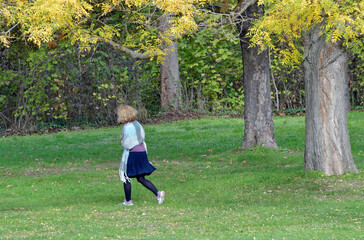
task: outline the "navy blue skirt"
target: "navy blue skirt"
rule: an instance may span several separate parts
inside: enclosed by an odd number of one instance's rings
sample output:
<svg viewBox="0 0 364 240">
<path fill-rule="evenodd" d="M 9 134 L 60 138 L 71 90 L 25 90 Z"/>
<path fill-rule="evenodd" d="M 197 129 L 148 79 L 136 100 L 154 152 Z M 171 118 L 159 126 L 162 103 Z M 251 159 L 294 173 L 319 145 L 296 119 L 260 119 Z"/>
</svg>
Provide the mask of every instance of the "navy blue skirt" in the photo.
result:
<svg viewBox="0 0 364 240">
<path fill-rule="evenodd" d="M 157 169 L 149 162 L 146 152 L 130 152 L 129 155 L 127 165 L 127 173 L 128 177 L 132 178 L 137 176 L 140 175 L 149 175 L 154 171 Z"/>
</svg>

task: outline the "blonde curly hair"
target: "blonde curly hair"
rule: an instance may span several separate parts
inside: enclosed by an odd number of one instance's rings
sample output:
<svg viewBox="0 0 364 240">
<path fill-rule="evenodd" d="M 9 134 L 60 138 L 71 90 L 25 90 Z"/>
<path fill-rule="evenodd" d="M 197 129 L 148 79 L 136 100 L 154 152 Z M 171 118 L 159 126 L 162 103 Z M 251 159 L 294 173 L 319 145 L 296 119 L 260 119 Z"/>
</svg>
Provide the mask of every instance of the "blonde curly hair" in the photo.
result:
<svg viewBox="0 0 364 240">
<path fill-rule="evenodd" d="M 120 123 L 126 123 L 131 122 L 136 120 L 137 112 L 137 110 L 130 106 L 126 105 L 121 105 L 116 109 L 117 117 L 117 122 Z"/>
</svg>

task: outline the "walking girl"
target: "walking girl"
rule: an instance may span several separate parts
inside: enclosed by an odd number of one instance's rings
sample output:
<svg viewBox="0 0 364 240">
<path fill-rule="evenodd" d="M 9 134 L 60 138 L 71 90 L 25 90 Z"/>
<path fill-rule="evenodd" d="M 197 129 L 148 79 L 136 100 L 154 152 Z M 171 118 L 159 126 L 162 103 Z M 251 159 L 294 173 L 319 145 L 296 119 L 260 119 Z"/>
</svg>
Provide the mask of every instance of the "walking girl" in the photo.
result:
<svg viewBox="0 0 364 240">
<path fill-rule="evenodd" d="M 152 182 L 146 179 L 145 176 L 149 175 L 157 169 L 149 162 L 147 155 L 147 149 L 145 141 L 145 132 L 141 124 L 136 119 L 137 110 L 127 105 L 120 105 L 117 109 L 118 122 L 124 124 L 121 138 L 121 142 L 124 149 L 119 170 L 120 179 L 124 184 L 125 199 L 121 204 L 130 206 L 134 204 L 131 199 L 131 185 L 130 178 L 134 178 L 146 188 L 152 192 L 156 197 L 158 204 L 162 204 L 164 202 L 165 192 L 157 189 Z"/>
</svg>

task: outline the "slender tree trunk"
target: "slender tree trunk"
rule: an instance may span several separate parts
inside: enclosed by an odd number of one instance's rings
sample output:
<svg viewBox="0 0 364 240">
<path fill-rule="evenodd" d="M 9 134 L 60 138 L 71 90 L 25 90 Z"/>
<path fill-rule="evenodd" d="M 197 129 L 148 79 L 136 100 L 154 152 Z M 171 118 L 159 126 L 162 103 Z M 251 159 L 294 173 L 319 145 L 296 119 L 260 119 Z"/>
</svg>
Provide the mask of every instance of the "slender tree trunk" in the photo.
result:
<svg viewBox="0 0 364 240">
<path fill-rule="evenodd" d="M 181 97 L 181 84 L 179 76 L 178 52 L 177 47 L 177 41 L 173 41 L 170 43 L 164 43 L 162 47 L 166 52 L 164 59 L 160 67 L 161 77 L 161 107 L 167 108 L 178 109 L 180 105 Z M 159 21 L 159 29 L 162 34 L 166 32 L 170 29 L 171 25 L 169 22 L 170 16 L 169 14 L 164 14 Z"/>
<path fill-rule="evenodd" d="M 345 49 L 341 47 L 340 43 L 326 42 L 325 38 L 320 35 L 320 26 L 317 26 L 310 31 L 304 34 L 305 59 L 304 64 L 304 70 L 306 105 L 306 120 L 305 159 L 305 170 L 315 170 L 329 175 L 338 174 L 343 174 L 346 172 L 357 172 L 352 155 L 346 116 L 347 111 L 345 97 L 348 73 L 348 59 Z"/>
<path fill-rule="evenodd" d="M 254 18 L 259 17 L 263 12 L 262 7 L 258 6 L 256 2 L 244 12 L 245 16 L 241 16 L 240 21 L 237 21 L 237 25 L 240 32 L 240 41 L 243 58 L 243 80 L 244 88 L 245 110 L 244 114 L 245 126 L 242 148 L 251 148 L 260 145 L 269 148 L 277 148 L 274 132 L 271 97 L 270 92 L 270 80 L 269 57 L 269 52 L 267 48 L 259 54 L 259 47 L 249 47 L 250 39 L 245 36 Z"/>
<path fill-rule="evenodd" d="M 275 89 L 276 101 L 276 108 L 277 112 L 280 112 L 280 109 L 279 104 L 280 106 L 279 99 L 279 92 L 276 85 L 274 76 L 273 72 L 271 68 L 271 56 L 270 51 L 268 51 L 269 57 L 269 67 L 272 81 L 274 89 Z"/>
<path fill-rule="evenodd" d="M 351 111 L 350 97 L 349 80 L 349 74 L 347 69 L 347 77 L 346 75 L 345 80 L 344 87 L 345 85 L 344 95 L 345 101 L 346 113 L 350 113 Z"/>
</svg>

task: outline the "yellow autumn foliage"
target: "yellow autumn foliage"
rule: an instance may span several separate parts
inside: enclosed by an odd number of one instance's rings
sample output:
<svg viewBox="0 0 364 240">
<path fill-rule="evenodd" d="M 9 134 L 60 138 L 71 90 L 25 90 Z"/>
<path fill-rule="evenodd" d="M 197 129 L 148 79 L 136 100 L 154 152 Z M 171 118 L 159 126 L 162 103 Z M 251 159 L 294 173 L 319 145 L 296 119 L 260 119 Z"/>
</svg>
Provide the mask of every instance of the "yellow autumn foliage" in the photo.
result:
<svg viewBox="0 0 364 240">
<path fill-rule="evenodd" d="M 79 0 L 38 0 L 33 2 L 25 0 L 19 0 L 17 1 L 8 1 L 0 7 L 0 13 L 5 13 L 6 15 L 2 18 L 7 21 L 7 26 L 10 27 L 16 24 L 20 25 L 21 31 L 28 40 L 38 45 L 39 45 L 43 42 L 48 42 L 53 40 L 55 31 L 67 31 L 69 32 L 76 31 L 83 19 L 89 16 L 88 12 L 92 10 L 92 6 L 88 2 Z M 1 34 L 5 37 L 12 37 L 9 35 Z"/>
<path fill-rule="evenodd" d="M 285 49 L 280 51 L 284 57 L 282 63 L 289 64 L 294 64 L 302 61 L 302 51 L 296 43 L 300 41 L 303 32 L 308 31 L 313 27 L 320 24 L 322 27 L 322 34 L 325 34 L 328 41 L 342 41 L 344 45 L 357 40 L 364 35 L 364 1 L 360 0 L 259 0 L 257 4 L 264 4 L 265 8 L 265 13 L 263 17 L 255 22 L 254 27 L 251 28 L 250 37 L 251 35 L 253 45 L 259 45 L 263 48 L 268 47 L 279 50 L 279 46 L 284 46 Z"/>
<path fill-rule="evenodd" d="M 206 3 L 206 0 L 155 0 L 151 1 L 141 0 L 107 0 L 103 1 L 81 0 L 37 0 L 33 1 L 23 0 L 0 0 L 0 43 L 6 46 L 10 45 L 10 41 L 13 37 L 17 37 L 14 33 L 14 28 L 20 29 L 20 33 L 29 41 L 39 46 L 43 43 L 53 41 L 56 33 L 60 33 L 72 40 L 72 43 L 79 42 L 82 46 L 87 48 L 90 44 L 99 41 L 116 41 L 126 47 L 131 47 L 135 48 L 137 52 L 147 53 L 160 51 L 161 40 L 167 42 L 171 39 L 178 39 L 184 34 L 191 33 L 197 29 L 197 25 L 194 20 L 194 16 L 198 10 L 196 6 Z M 162 36 L 158 33 L 155 19 L 151 22 L 151 18 L 145 10 L 149 8 L 157 9 L 159 15 L 164 13 L 171 14 L 171 28 Z M 109 21 L 107 17 L 119 11 L 128 18 L 124 23 L 130 20 L 133 31 L 122 29 L 121 24 Z M 124 38 L 120 39 L 122 33 Z"/>
</svg>

